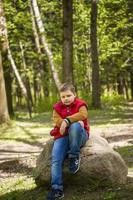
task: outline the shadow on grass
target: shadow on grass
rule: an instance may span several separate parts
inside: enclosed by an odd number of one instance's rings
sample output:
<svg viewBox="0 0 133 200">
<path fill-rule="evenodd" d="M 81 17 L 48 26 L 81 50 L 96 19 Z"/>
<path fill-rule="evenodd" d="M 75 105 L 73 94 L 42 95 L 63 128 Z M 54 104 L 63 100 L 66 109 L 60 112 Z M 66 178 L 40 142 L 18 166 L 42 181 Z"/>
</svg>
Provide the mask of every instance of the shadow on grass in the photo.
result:
<svg viewBox="0 0 133 200">
<path fill-rule="evenodd" d="M 103 125 L 103 124 L 105 125 L 109 123 L 113 124 L 124 123 L 122 124 L 127 123 L 132 123 L 133 119 L 133 111 L 129 109 L 115 109 L 117 110 L 113 109 L 108 109 L 104 110 L 104 109 L 102 110 L 90 110 L 89 113 L 90 111 L 89 117 L 90 115 L 90 121 L 91 125 Z"/>
<path fill-rule="evenodd" d="M 34 167 L 28 166 L 29 165 L 25 162 L 23 161 L 25 160 L 10 160 L 12 161 L 7 161 L 0 163 L 0 167 L 1 173 L 0 178 L 2 174 L 2 173 L 6 173 L 6 175 L 9 174 L 11 176 L 12 173 L 14 177 L 14 174 L 20 173 L 24 175 L 32 175 L 33 173 L 33 171 Z"/>
<path fill-rule="evenodd" d="M 32 132 L 31 134 L 29 130 L 28 132 L 24 127 L 19 125 L 20 128 L 24 131 L 26 135 L 28 135 L 33 142 L 27 142 L 34 146 L 37 146 L 43 148 L 43 144 L 42 143 L 37 141 L 37 139 L 33 136 Z M 21 140 L 23 141 L 22 138 Z M 26 143 L 25 141 L 24 143 Z"/>
<path fill-rule="evenodd" d="M 33 188 L 35 189 L 28 190 L 24 189 L 26 190 L 19 190 L 10 192 L 0 196 L 0 200 L 45 200 L 46 195 L 47 191 L 42 188 Z"/>
<path fill-rule="evenodd" d="M 39 140 L 38 142 L 39 136 L 34 136 L 33 133 L 32 133 L 22 126 L 19 125 L 19 128 L 22 129 L 22 130 L 25 134 L 26 135 L 29 137 L 27 139 L 21 138 L 12 138 L 8 137 L 10 138 L 6 137 L 0 137 L 0 140 L 13 140 L 19 142 L 23 142 L 21 143 L 28 144 L 34 146 L 36 146 L 42 148 L 43 148 L 44 145 L 43 142 L 39 142 Z M 8 131 L 10 127 L 6 127 L 3 131 L 4 132 L 6 132 L 7 129 Z M 49 136 L 47 133 L 46 136 Z"/>
<path fill-rule="evenodd" d="M 34 122 L 32 123 L 36 122 L 34 123 L 46 124 L 50 124 L 48 123 L 52 122 L 52 113 L 50 112 L 42 113 L 38 113 L 36 114 L 31 118 L 28 117 L 25 112 L 22 113 L 21 111 L 21 115 L 17 117 L 16 118 L 15 120 L 22 122 Z"/>
</svg>

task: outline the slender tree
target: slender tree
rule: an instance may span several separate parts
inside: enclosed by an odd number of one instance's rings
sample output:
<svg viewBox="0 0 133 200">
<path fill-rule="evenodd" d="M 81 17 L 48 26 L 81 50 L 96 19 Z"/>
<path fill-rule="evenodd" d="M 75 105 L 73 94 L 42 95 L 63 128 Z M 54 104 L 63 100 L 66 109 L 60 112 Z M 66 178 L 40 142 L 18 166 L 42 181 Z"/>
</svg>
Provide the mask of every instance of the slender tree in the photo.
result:
<svg viewBox="0 0 133 200">
<path fill-rule="evenodd" d="M 57 88 L 58 90 L 59 88 L 61 83 L 60 82 L 57 71 L 56 70 L 54 61 L 52 51 L 50 49 L 46 39 L 44 26 L 42 21 L 41 16 L 37 2 L 37 0 L 31 0 L 32 6 L 33 8 L 36 21 L 40 34 L 41 41 L 43 45 L 44 50 L 48 58 L 52 74 L 53 78 L 54 81 Z"/>
<path fill-rule="evenodd" d="M 22 92 L 26 99 L 29 113 L 30 118 L 31 117 L 32 109 L 31 108 L 31 104 L 28 97 L 27 88 L 26 89 L 24 82 L 23 84 L 23 80 L 22 80 L 18 70 L 15 62 L 12 55 L 9 45 L 8 46 L 8 58 L 11 63 L 11 65 L 17 80 Z"/>
<path fill-rule="evenodd" d="M 92 104 L 94 107 L 95 108 L 99 108 L 101 107 L 100 98 L 100 85 L 99 68 L 99 64 L 98 53 L 97 36 L 97 21 L 98 5 L 98 0 L 91 0 L 91 22 L 90 26 L 91 32 L 90 36 L 91 46 L 91 52 L 92 68 Z"/>
<path fill-rule="evenodd" d="M 32 95 L 31 90 L 30 81 L 28 75 L 26 73 L 27 66 L 26 65 L 26 61 L 24 53 L 24 49 L 23 44 L 21 41 L 19 43 L 21 51 L 21 54 L 23 65 L 24 70 L 25 74 L 24 83 L 27 90 L 27 94 L 30 107 L 30 113 L 32 111 L 33 103 Z"/>
<path fill-rule="evenodd" d="M 62 55 L 63 61 L 63 81 L 69 82 L 73 82 L 73 42 L 72 38 L 73 32 L 73 17 L 72 19 L 73 13 L 73 0 L 63 0 L 63 57 Z"/>
<path fill-rule="evenodd" d="M 35 44 L 38 56 L 38 64 L 34 67 L 35 71 L 34 76 L 35 77 L 34 80 L 38 80 L 37 79 L 37 74 L 39 74 L 40 75 L 42 84 L 41 84 L 43 89 L 44 97 L 48 97 L 49 95 L 48 84 L 49 82 L 48 69 L 47 69 L 45 60 L 44 58 L 42 62 L 42 56 L 41 56 L 43 52 L 42 53 L 41 47 L 40 40 L 36 24 L 34 15 L 33 10 L 31 3 L 30 1 L 30 11 L 32 23 L 32 28 L 35 41 Z M 36 89 L 34 92 L 35 100 L 36 98 Z M 36 85 L 36 81 L 35 82 Z"/>
</svg>

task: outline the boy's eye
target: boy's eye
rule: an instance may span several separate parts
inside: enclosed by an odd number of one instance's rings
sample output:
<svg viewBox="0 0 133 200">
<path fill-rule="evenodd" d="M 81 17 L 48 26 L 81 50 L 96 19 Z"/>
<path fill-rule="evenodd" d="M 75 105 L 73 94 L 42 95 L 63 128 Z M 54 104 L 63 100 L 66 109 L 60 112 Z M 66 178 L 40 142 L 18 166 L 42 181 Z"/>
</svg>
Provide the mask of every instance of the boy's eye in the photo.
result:
<svg viewBox="0 0 133 200">
<path fill-rule="evenodd" d="M 62 100 L 63 99 L 66 97 L 71 97 L 71 95 L 67 95 L 65 96 L 61 96 Z"/>
</svg>

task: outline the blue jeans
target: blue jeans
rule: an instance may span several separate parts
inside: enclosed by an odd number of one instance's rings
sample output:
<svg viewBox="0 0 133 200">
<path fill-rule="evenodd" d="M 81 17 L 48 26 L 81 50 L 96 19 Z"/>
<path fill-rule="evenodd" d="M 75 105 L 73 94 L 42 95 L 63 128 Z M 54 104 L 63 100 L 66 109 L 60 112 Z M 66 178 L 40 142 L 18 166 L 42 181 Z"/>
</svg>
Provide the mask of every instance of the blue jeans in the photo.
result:
<svg viewBox="0 0 133 200">
<path fill-rule="evenodd" d="M 77 122 L 73 123 L 72 123 L 68 130 L 68 132 L 69 134 L 64 137 L 60 138 L 55 140 L 54 143 L 52 151 L 51 171 L 51 182 L 52 188 L 56 189 L 60 189 L 63 190 L 63 186 L 62 171 L 63 163 L 65 159 L 68 156 L 70 158 L 78 157 L 80 152 L 80 148 L 85 145 L 85 144 L 88 139 L 88 135 L 85 129 Z"/>
</svg>

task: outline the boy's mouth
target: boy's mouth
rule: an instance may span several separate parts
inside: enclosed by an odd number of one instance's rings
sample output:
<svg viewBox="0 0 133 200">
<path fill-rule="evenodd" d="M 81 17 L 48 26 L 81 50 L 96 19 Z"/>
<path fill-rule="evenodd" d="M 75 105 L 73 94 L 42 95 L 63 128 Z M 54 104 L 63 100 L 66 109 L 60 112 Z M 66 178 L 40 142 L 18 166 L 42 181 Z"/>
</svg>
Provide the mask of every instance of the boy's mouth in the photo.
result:
<svg viewBox="0 0 133 200">
<path fill-rule="evenodd" d="M 69 101 L 65 101 L 64 104 L 66 104 L 71 103 Z"/>
</svg>

